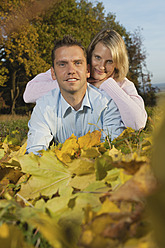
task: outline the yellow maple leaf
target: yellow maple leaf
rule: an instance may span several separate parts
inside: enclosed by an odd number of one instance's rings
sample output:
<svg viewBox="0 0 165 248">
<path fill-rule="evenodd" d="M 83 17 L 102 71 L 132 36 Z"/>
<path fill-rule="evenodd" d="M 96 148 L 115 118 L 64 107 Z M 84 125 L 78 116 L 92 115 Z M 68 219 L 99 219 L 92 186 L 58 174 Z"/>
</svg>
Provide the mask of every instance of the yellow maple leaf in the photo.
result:
<svg viewBox="0 0 165 248">
<path fill-rule="evenodd" d="M 144 163 L 148 161 L 148 158 L 145 156 L 141 156 L 138 154 L 136 153 L 138 152 L 133 152 L 135 153 L 125 154 L 122 156 L 122 161 L 125 162 L 129 162 L 133 161 L 140 162 L 144 162 Z"/>
<path fill-rule="evenodd" d="M 127 174 L 125 170 L 124 169 L 120 169 L 120 179 L 122 184 L 123 184 L 132 178 L 132 175 Z"/>
<path fill-rule="evenodd" d="M 64 163 L 72 162 L 71 161 L 72 159 L 77 152 L 78 154 L 79 148 L 79 144 L 77 143 L 77 139 L 75 135 L 73 133 L 70 138 L 66 140 L 62 146 L 62 147 L 60 150 L 58 147 L 55 149 L 55 153 L 58 159 Z"/>
<path fill-rule="evenodd" d="M 120 210 L 115 203 L 114 203 L 107 198 L 106 199 L 103 203 L 101 208 L 97 213 L 97 215 L 100 215 L 104 213 L 119 213 L 120 211 Z"/>
<path fill-rule="evenodd" d="M 95 158 L 101 155 L 100 154 L 98 147 L 92 147 L 84 150 L 83 148 L 81 151 L 81 157 L 91 158 Z"/>
<path fill-rule="evenodd" d="M 99 145 L 101 136 L 101 131 L 95 130 L 95 132 L 94 130 L 91 134 L 90 131 L 85 135 L 81 137 L 78 138 L 78 143 L 80 146 L 80 148 L 87 149 L 87 148 L 91 148 L 91 147 Z"/>
<path fill-rule="evenodd" d="M 7 224 L 5 223 L 3 223 L 0 227 L 0 237 L 3 238 L 7 238 L 9 235 L 9 229 Z"/>
<path fill-rule="evenodd" d="M 111 150 L 109 150 L 109 156 L 111 156 L 114 162 L 119 161 L 122 159 L 122 155 L 121 150 L 116 149 L 114 146 L 113 146 Z"/>
<path fill-rule="evenodd" d="M 135 130 L 129 127 L 127 128 L 116 138 L 117 140 L 123 138 L 129 138 L 127 137 L 133 133 L 135 133 Z"/>
</svg>

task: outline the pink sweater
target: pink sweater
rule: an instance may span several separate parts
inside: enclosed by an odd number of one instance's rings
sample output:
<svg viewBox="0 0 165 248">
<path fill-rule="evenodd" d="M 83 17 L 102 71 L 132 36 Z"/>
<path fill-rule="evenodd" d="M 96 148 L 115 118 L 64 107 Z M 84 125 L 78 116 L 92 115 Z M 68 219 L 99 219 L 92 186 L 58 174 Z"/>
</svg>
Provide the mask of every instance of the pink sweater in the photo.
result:
<svg viewBox="0 0 165 248">
<path fill-rule="evenodd" d="M 126 127 L 130 127 L 136 130 L 138 130 L 145 127 L 147 119 L 147 114 L 145 110 L 144 102 L 141 96 L 139 96 L 135 87 L 133 83 L 126 78 L 125 78 L 123 82 L 118 83 L 114 79 L 110 78 L 101 84 L 100 89 L 105 91 L 115 102 L 118 107 L 123 121 Z M 52 79 L 51 74 L 51 70 L 49 70 L 44 73 L 39 74 L 33 79 L 27 83 L 23 98 L 26 103 L 34 103 L 37 99 L 45 94 L 49 91 L 53 89 L 58 87 L 57 81 Z"/>
</svg>

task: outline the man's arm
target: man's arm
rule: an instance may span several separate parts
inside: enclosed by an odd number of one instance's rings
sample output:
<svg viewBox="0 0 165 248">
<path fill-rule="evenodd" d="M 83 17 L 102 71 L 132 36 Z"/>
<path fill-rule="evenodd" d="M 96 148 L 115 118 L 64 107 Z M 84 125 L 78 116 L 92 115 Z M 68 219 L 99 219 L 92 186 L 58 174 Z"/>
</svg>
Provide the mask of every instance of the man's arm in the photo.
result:
<svg viewBox="0 0 165 248">
<path fill-rule="evenodd" d="M 115 103 L 112 99 L 111 99 L 108 104 L 106 109 L 103 114 L 103 129 L 104 131 L 111 139 L 112 140 L 116 138 L 125 130 L 125 126 L 121 118 L 121 116 L 116 104 Z M 105 133 L 104 136 L 103 134 L 104 138 L 105 138 Z"/>
<path fill-rule="evenodd" d="M 31 117 L 31 118 L 28 124 L 29 129 L 27 143 L 27 153 L 33 152 L 34 154 L 38 154 L 38 151 L 43 149 L 46 150 L 49 146 L 50 143 L 53 138 L 53 136 L 50 130 L 50 128 L 48 124 L 44 115 L 44 108 L 42 108 L 42 105 L 38 104 L 34 107 Z"/>
</svg>

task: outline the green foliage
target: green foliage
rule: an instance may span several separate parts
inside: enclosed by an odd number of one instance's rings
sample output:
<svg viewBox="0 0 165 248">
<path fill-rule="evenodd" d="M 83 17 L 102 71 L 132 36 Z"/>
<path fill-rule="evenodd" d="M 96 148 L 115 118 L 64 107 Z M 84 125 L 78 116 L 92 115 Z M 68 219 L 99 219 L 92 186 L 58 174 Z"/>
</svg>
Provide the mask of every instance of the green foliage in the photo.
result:
<svg viewBox="0 0 165 248">
<path fill-rule="evenodd" d="M 143 37 L 141 33 L 142 28 L 138 27 L 134 32 L 134 33 L 130 34 L 127 36 L 125 41 L 127 46 L 128 53 L 130 65 L 129 69 L 128 78 L 135 83 L 136 86 L 138 91 L 143 98 L 146 105 L 153 106 L 155 106 L 156 102 L 156 88 L 152 87 L 151 82 L 152 74 L 148 71 L 146 62 L 147 54 L 146 50 L 143 45 Z"/>
<path fill-rule="evenodd" d="M 5 33 L 5 28 L 8 22 L 10 23 L 10 12 L 14 13 L 18 11 L 19 5 L 24 6 L 27 1 L 16 1 L 11 5 L 10 1 L 6 1 L 1 3 L 1 16 L 5 16 L 1 21 L 4 28 L 4 33 L 2 37 L 2 42 L 0 46 L 0 58 L 1 68 L 0 70 L 2 79 L 1 82 L 2 85 L 6 84 L 9 88 L 9 94 L 11 94 L 11 100 L 9 101 L 11 106 L 11 111 L 14 115 L 16 101 L 18 97 L 21 90 L 19 89 L 21 88 L 19 83 L 22 83 L 38 73 L 47 69 L 50 67 L 42 58 L 38 49 L 38 34 L 34 26 L 29 23 L 22 23 L 25 25 L 20 26 L 20 30 L 14 31 L 9 34 Z"/>
<path fill-rule="evenodd" d="M 54 39 L 62 38 L 63 36 L 68 34 L 72 35 L 79 40 L 82 41 L 83 45 L 87 48 L 92 38 L 101 28 L 104 21 L 104 17 L 103 8 L 102 4 L 98 3 L 96 7 L 93 7 L 92 3 L 83 0 L 83 1 L 76 2 L 75 0 L 67 0 L 58 2 L 46 12 L 42 19 L 33 24 L 38 27 L 37 28 L 39 35 L 39 39 L 40 43 L 39 47 L 43 57 L 50 65 L 51 59 L 50 52 L 53 47 L 53 43 Z"/>
<path fill-rule="evenodd" d="M 0 14 L 3 18 L 0 21 L 3 28 L 3 35 L 1 32 L 0 61 L 1 68 L 0 71 L 0 83 L 6 88 L 1 88 L 3 92 L 3 97 L 9 106 L 13 114 L 16 108 L 24 105 L 22 98 L 23 91 L 27 82 L 38 73 L 46 71 L 51 66 L 51 51 L 54 39 L 63 37 L 63 35 L 70 34 L 79 40 L 81 40 L 86 49 L 94 35 L 103 28 L 112 28 L 119 32 L 125 41 L 128 51 L 130 63 L 130 70 L 128 78 L 134 82 L 139 92 L 143 93 L 147 104 L 154 104 L 155 94 L 153 88 L 149 86 L 151 76 L 149 72 L 146 73 L 146 53 L 143 47 L 140 31 L 136 30 L 134 34 L 130 34 L 123 25 L 116 21 L 116 16 L 111 12 L 105 15 L 104 7 L 101 2 L 96 2 L 95 5 L 85 0 L 75 1 L 77 0 L 49 0 L 49 4 L 43 1 L 22 0 L 12 1 L 7 0 L 0 3 Z"/>
</svg>

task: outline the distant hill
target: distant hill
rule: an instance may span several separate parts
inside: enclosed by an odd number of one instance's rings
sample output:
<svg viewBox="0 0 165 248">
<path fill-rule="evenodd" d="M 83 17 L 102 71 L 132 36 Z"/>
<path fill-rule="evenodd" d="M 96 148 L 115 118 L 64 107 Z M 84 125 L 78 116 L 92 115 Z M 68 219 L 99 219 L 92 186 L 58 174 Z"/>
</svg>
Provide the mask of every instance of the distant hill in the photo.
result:
<svg viewBox="0 0 165 248">
<path fill-rule="evenodd" d="M 165 83 L 160 83 L 156 84 L 152 84 L 153 87 L 157 87 L 161 90 L 159 91 L 165 91 Z"/>
</svg>

